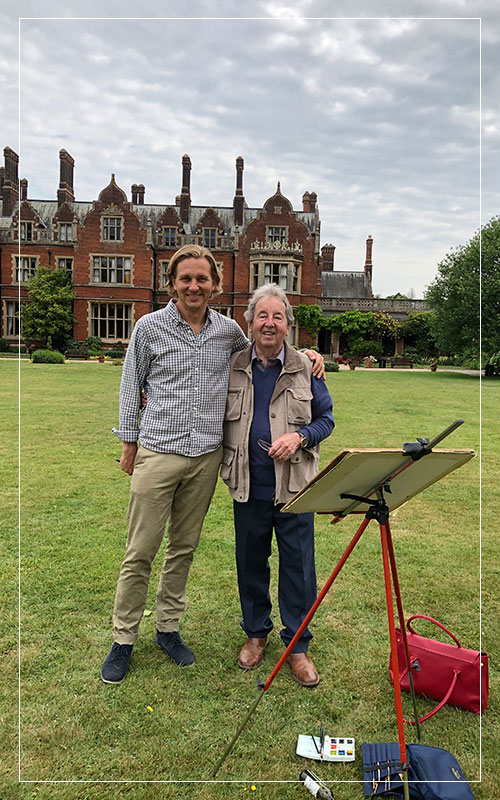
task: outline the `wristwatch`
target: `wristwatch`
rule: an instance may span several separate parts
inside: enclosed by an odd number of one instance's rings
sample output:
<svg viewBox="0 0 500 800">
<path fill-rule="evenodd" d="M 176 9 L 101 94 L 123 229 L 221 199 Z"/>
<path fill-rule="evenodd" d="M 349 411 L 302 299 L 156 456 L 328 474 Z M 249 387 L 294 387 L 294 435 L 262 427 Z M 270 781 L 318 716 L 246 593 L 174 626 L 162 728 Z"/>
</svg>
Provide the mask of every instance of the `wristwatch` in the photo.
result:
<svg viewBox="0 0 500 800">
<path fill-rule="evenodd" d="M 303 449 L 307 448 L 308 444 L 308 441 L 304 434 L 298 432 L 298 434 L 300 438 L 300 447 Z"/>
</svg>

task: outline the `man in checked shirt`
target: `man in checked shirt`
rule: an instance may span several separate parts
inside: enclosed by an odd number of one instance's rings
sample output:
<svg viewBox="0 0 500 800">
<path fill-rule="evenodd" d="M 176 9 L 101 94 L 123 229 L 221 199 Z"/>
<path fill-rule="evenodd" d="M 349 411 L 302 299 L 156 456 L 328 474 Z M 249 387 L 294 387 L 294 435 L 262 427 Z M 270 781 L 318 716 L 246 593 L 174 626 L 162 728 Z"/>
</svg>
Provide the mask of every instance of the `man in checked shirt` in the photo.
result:
<svg viewBox="0 0 500 800">
<path fill-rule="evenodd" d="M 186 244 L 171 257 L 167 273 L 167 289 L 173 297 L 164 309 L 142 316 L 134 327 L 124 363 L 120 392 L 120 428 L 112 430 L 124 443 L 119 467 L 132 476 L 128 514 L 129 532 L 125 555 L 118 580 L 113 617 L 115 640 L 100 672 L 104 683 L 120 683 L 126 676 L 145 606 L 152 563 L 160 547 L 168 519 L 168 542 L 156 598 L 157 629 L 156 640 L 172 661 L 181 666 L 194 664 L 194 654 L 179 636 L 179 623 L 186 606 L 186 588 L 189 572 L 202 527 L 215 487 L 222 456 L 222 436 L 231 354 L 247 347 L 249 342 L 236 322 L 208 308 L 209 300 L 222 290 L 222 274 L 208 249 Z M 147 394 L 147 404 L 139 417 L 142 390 Z M 314 369 L 322 373 L 321 357 Z M 313 361 L 317 354 L 308 351 Z"/>
</svg>

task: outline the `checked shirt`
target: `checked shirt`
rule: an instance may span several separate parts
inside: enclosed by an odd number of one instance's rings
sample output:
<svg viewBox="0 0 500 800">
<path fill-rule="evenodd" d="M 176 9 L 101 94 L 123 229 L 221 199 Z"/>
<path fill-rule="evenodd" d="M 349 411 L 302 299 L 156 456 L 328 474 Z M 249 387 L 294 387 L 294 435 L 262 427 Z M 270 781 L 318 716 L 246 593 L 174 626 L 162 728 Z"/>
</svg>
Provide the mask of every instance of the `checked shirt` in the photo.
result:
<svg viewBox="0 0 500 800">
<path fill-rule="evenodd" d="M 236 322 L 208 308 L 206 324 L 198 334 L 183 320 L 172 299 L 165 308 L 142 316 L 135 325 L 126 354 L 121 381 L 119 411 L 119 429 L 113 428 L 113 433 L 125 442 L 139 441 L 146 448 L 152 451 L 194 457 L 214 451 L 222 441 L 231 354 L 248 346 L 248 340 Z M 147 406 L 140 413 L 141 389 L 147 394 Z"/>
</svg>

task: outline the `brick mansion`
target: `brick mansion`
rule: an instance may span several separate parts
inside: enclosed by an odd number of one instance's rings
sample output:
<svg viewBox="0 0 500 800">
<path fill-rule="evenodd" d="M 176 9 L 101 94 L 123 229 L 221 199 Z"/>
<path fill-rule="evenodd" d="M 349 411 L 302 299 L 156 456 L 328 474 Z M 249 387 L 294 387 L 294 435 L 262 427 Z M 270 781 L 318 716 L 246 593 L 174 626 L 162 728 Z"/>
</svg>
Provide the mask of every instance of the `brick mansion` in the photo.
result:
<svg viewBox="0 0 500 800">
<path fill-rule="evenodd" d="M 25 282 L 41 265 L 64 269 L 71 276 L 75 293 L 73 338 L 82 341 L 89 336 L 99 336 L 107 346 L 119 341 L 128 343 L 135 320 L 149 312 L 162 307 L 170 300 L 165 288 L 167 263 L 172 254 L 183 244 L 196 243 L 210 248 L 223 271 L 223 290 L 211 305 L 215 309 L 234 318 L 247 331 L 243 315 L 253 289 L 272 281 L 286 290 L 291 305 L 319 304 L 327 315 L 351 309 L 383 310 L 403 318 L 419 301 L 381 301 L 372 297 L 372 237 L 367 237 L 363 266 L 359 270 L 339 271 L 334 268 L 335 246 L 320 243 L 320 219 L 316 192 L 304 191 L 301 210 L 295 210 L 280 188 L 258 208 L 250 208 L 245 201 L 243 186 L 244 160 L 238 156 L 235 165 L 235 191 L 231 206 L 192 205 L 190 188 L 191 162 L 188 154 L 182 157 L 181 193 L 170 202 L 163 205 L 145 203 L 145 185 L 132 184 L 129 197 L 112 177 L 93 202 L 76 201 L 74 191 L 74 160 L 65 149 L 59 152 L 60 178 L 55 200 L 30 199 L 27 180 L 18 176 L 18 155 L 9 147 L 4 148 L 4 166 L 0 168 L 0 336 L 14 343 L 19 333 L 19 303 L 26 300 Z M 289 336 L 293 344 L 301 346 L 312 342 L 307 332 L 294 328 Z M 332 341 L 319 343 L 324 352 L 332 350 Z"/>
</svg>

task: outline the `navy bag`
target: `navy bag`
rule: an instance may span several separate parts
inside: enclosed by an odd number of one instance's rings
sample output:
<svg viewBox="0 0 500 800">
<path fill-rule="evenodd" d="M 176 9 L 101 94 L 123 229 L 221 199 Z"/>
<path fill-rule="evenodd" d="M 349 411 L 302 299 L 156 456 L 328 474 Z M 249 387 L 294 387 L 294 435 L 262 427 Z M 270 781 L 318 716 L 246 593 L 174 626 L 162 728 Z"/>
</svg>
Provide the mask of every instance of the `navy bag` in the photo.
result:
<svg viewBox="0 0 500 800">
<path fill-rule="evenodd" d="M 406 748 L 409 765 L 408 770 L 409 793 L 412 800 L 474 800 L 473 794 L 460 766 L 454 756 L 444 749 L 420 744 L 409 744 Z M 382 797 L 393 796 L 404 798 L 399 746 L 397 742 L 388 743 L 362 744 L 364 792 L 366 797 Z"/>
</svg>

